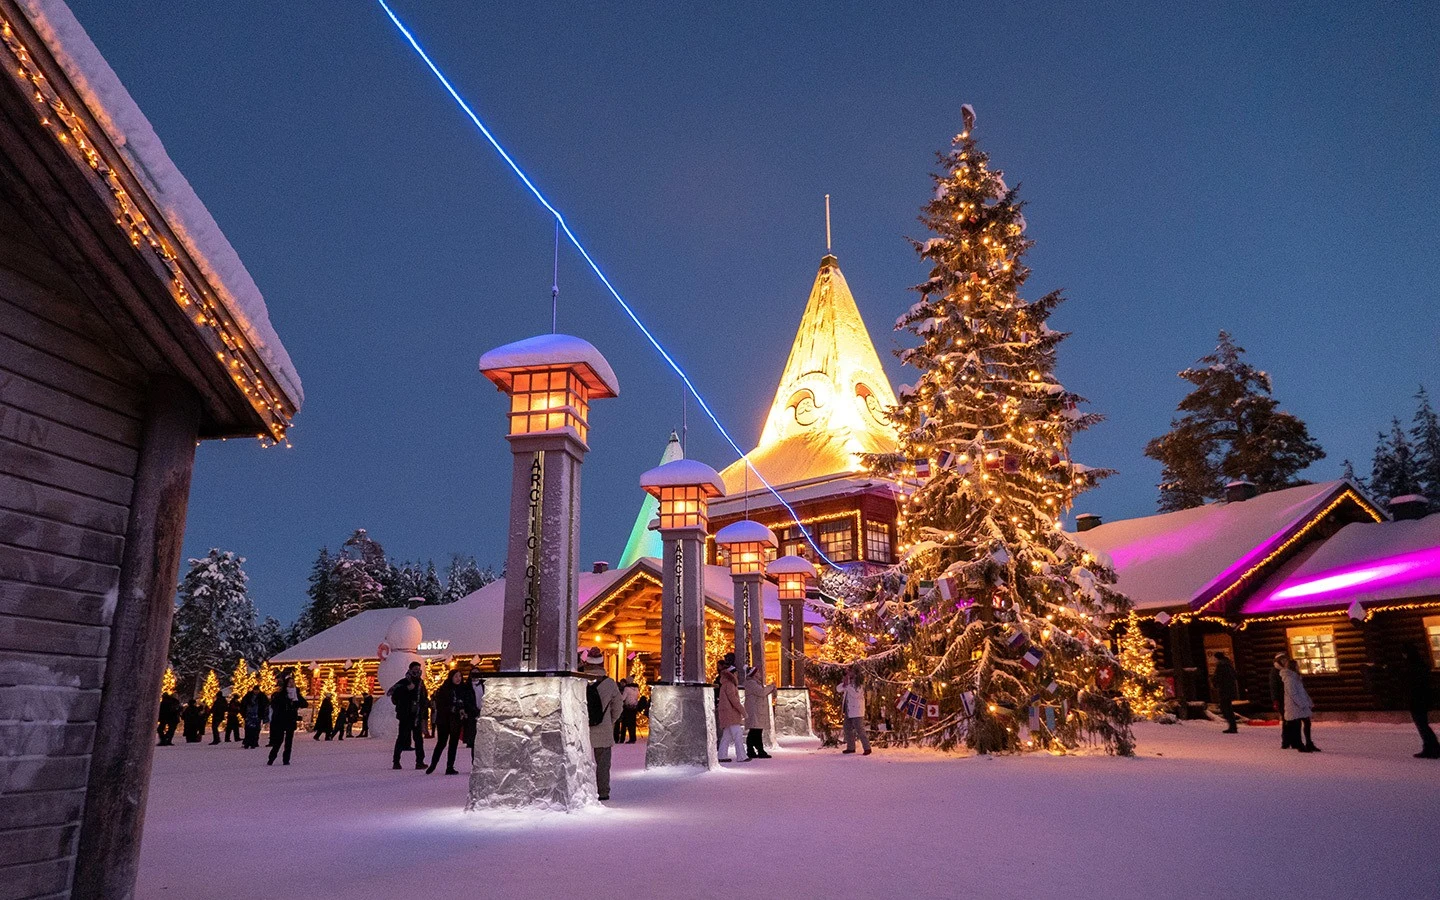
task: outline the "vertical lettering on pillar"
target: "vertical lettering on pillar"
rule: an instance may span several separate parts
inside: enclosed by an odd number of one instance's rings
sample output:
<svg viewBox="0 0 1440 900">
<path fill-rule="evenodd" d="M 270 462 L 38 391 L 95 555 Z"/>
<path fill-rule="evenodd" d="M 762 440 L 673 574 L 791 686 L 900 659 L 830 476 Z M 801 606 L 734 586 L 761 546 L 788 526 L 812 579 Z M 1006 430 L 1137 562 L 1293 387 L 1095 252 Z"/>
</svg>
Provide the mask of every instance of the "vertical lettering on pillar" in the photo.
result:
<svg viewBox="0 0 1440 900">
<path fill-rule="evenodd" d="M 675 551 L 674 578 L 675 582 L 673 623 L 674 631 L 674 665 L 673 680 L 678 683 L 684 680 L 684 660 L 683 656 L 684 644 L 684 542 L 678 539 L 674 542 Z"/>
<path fill-rule="evenodd" d="M 544 451 L 536 451 L 531 465 L 528 503 L 526 585 L 521 634 L 521 660 L 520 667 L 522 671 L 535 671 L 537 667 L 537 637 L 539 598 L 541 587 L 541 549 L 543 533 L 543 504 L 545 457 Z"/>
<path fill-rule="evenodd" d="M 737 679 L 743 683 L 746 666 L 751 664 L 749 649 L 750 637 L 750 596 L 748 582 L 742 583 L 742 607 L 740 613 L 740 625 L 739 630 L 743 638 L 737 647 Z"/>
<path fill-rule="evenodd" d="M 782 615 L 781 632 L 781 665 L 780 678 L 782 686 L 791 686 L 791 673 L 793 665 L 791 650 L 793 644 L 792 631 L 793 609 L 790 603 L 783 603 L 781 611 Z"/>
</svg>

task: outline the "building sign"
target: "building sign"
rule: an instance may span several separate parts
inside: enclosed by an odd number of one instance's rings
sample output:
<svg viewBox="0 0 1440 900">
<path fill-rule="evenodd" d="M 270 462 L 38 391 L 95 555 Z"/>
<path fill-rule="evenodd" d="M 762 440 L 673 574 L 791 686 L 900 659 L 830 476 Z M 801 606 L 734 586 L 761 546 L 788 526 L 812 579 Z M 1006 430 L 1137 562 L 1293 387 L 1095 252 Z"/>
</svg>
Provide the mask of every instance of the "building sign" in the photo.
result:
<svg viewBox="0 0 1440 900">
<path fill-rule="evenodd" d="M 674 576 L 675 582 L 674 605 L 674 681 L 678 683 L 684 680 L 683 663 L 684 637 L 684 605 L 683 601 L 684 561 L 683 541 L 678 539 L 674 541 L 675 551 L 675 561 Z"/>
<path fill-rule="evenodd" d="M 531 671 L 535 670 L 540 582 L 540 566 L 543 529 L 544 451 L 537 451 L 534 455 L 530 471 L 528 514 L 527 561 L 525 572 L 526 588 L 521 632 L 521 671 Z"/>
<path fill-rule="evenodd" d="M 419 643 L 417 647 L 417 652 L 436 652 L 446 650 L 450 644 L 450 640 L 427 640 Z"/>
</svg>

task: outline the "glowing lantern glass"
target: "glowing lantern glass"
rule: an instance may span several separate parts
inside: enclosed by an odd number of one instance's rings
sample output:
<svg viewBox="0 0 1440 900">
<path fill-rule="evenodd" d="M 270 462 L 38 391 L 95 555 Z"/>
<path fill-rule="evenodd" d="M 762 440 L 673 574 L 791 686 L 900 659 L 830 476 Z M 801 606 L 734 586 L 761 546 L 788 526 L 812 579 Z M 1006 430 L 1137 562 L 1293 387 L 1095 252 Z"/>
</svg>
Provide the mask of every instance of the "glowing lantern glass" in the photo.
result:
<svg viewBox="0 0 1440 900">
<path fill-rule="evenodd" d="M 658 517 L 660 530 L 695 528 L 704 529 L 708 526 L 708 499 L 724 495 L 724 484 L 715 470 L 698 461 L 681 459 L 670 462 L 645 472 L 640 479 L 641 486 L 651 495 L 659 499 Z"/>
<path fill-rule="evenodd" d="M 812 563 L 800 556 L 788 555 L 779 558 L 769 564 L 766 573 L 777 580 L 779 600 L 803 600 L 809 583 L 817 578 L 818 574 Z"/>
<path fill-rule="evenodd" d="M 764 571 L 766 563 L 774 557 L 777 541 L 772 531 L 764 526 L 750 520 L 741 520 L 723 528 L 715 536 L 717 546 L 727 561 L 733 575 L 760 573 Z"/>
<path fill-rule="evenodd" d="M 589 389 L 573 369 L 547 369 L 538 371 L 514 373 L 512 381 L 509 434 L 523 434 L 551 431 L 567 427 L 573 428 L 583 442 L 588 438 L 588 423 Z"/>
<path fill-rule="evenodd" d="M 579 338 L 555 334 L 522 340 L 493 350 L 481 357 L 479 367 L 482 374 L 510 396 L 509 435 L 540 434 L 570 430 L 583 442 L 588 442 L 588 410 L 592 400 L 617 396 L 618 385 L 608 364 L 593 346 Z"/>
</svg>

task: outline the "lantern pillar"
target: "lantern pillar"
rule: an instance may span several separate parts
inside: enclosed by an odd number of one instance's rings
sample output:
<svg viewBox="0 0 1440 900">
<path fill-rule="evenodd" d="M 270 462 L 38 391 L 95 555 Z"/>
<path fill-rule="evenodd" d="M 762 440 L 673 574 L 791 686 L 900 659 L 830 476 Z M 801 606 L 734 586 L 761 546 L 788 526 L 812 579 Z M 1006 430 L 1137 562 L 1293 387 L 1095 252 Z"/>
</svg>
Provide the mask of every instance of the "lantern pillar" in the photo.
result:
<svg viewBox="0 0 1440 900">
<path fill-rule="evenodd" d="M 509 441 L 513 459 L 500 673 L 489 675 L 477 725 L 467 809 L 531 809 L 572 811 L 598 803 L 584 679 L 573 671 L 577 661 L 577 607 L 580 471 L 587 450 L 589 401 L 618 395 L 618 385 L 608 363 L 588 341 L 554 334 L 519 341 L 486 353 L 480 360 L 479 370 L 510 398 Z"/>
<path fill-rule="evenodd" d="M 660 466 L 641 475 L 641 487 L 659 498 L 658 516 L 663 547 L 660 678 L 651 686 L 650 730 L 646 752 L 646 768 L 685 767 L 707 770 L 719 767 L 714 715 L 714 687 L 705 678 L 704 592 L 705 554 L 709 498 L 724 495 L 724 483 L 712 468 L 696 461 L 680 459 Z"/>
<path fill-rule="evenodd" d="M 777 580 L 781 612 L 781 670 L 773 711 L 776 735 L 782 737 L 813 737 L 809 691 L 806 686 L 804 661 L 805 643 L 804 603 L 807 584 L 818 576 L 812 563 L 798 556 L 786 556 L 773 561 L 766 571 Z"/>
</svg>

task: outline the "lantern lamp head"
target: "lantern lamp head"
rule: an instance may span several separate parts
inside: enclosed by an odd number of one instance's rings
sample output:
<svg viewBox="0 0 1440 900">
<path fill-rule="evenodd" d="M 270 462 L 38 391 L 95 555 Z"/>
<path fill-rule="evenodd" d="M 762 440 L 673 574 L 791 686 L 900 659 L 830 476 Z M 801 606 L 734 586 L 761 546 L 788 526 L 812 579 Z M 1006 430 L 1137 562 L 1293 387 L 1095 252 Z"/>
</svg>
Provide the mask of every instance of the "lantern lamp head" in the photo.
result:
<svg viewBox="0 0 1440 900">
<path fill-rule="evenodd" d="M 618 396 L 618 382 L 609 364 L 594 346 L 582 339 L 567 335 L 547 334 L 511 343 L 487 352 L 479 360 L 479 371 L 511 398 L 509 434 L 514 435 L 544 433 L 569 429 L 583 442 L 588 438 L 588 408 L 591 400 Z"/>
<path fill-rule="evenodd" d="M 645 491 L 659 500 L 658 529 L 663 530 L 686 528 L 706 528 L 708 521 L 708 502 L 710 498 L 725 495 L 724 483 L 713 468 L 694 460 L 678 459 L 649 470 L 641 476 L 640 483 Z"/>
<path fill-rule="evenodd" d="M 728 558 L 732 575 L 762 573 L 768 559 L 773 558 L 778 542 L 773 532 L 768 528 L 749 519 L 731 523 L 715 534 L 716 545 Z"/>
<path fill-rule="evenodd" d="M 766 573 L 777 580 L 780 600 L 803 600 L 808 583 L 817 579 L 818 574 L 813 564 L 802 557 L 794 555 L 779 557 L 766 567 Z"/>
</svg>

